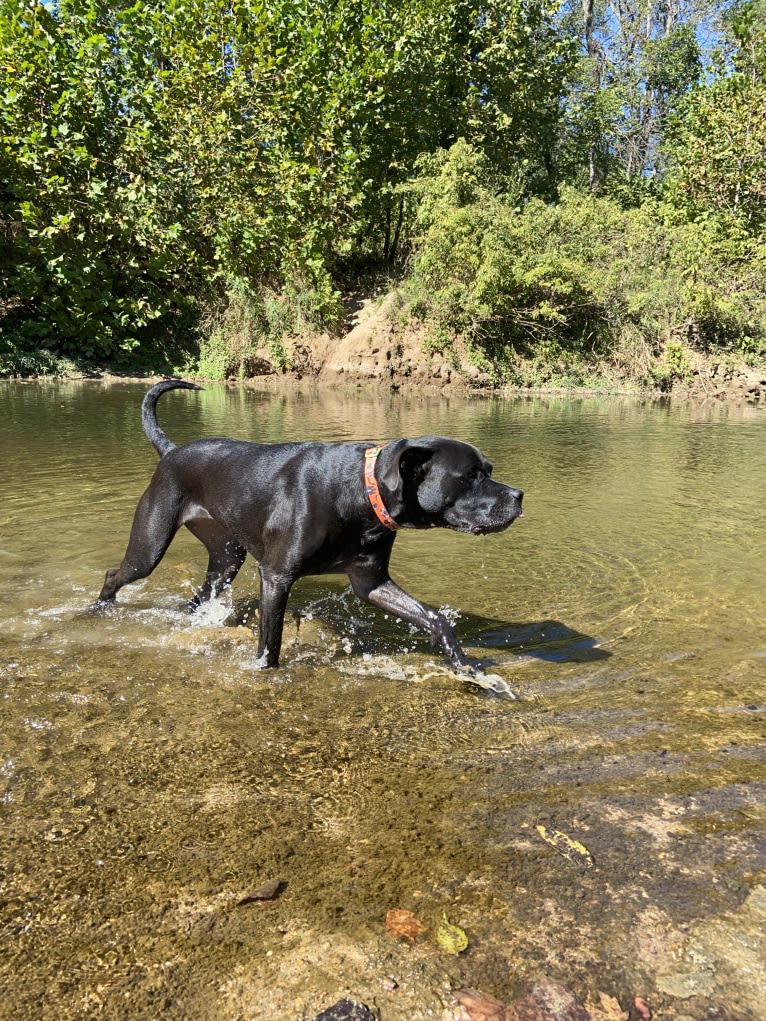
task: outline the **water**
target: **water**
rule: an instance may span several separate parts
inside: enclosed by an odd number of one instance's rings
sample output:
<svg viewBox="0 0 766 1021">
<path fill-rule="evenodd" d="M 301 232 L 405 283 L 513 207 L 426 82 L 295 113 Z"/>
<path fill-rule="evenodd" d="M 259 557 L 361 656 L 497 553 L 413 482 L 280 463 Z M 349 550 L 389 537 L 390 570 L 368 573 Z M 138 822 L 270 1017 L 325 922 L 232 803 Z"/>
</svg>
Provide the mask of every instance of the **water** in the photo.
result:
<svg viewBox="0 0 766 1021">
<path fill-rule="evenodd" d="M 140 385 L 10 384 L 0 388 L 0 577 L 4 598 L 0 612 L 0 876 L 0 1018 L 303 1019 L 346 995 L 367 1002 L 386 1021 L 459 1018 L 451 991 L 467 985 L 510 1000 L 529 976 L 546 973 L 597 1004 L 604 993 L 628 1009 L 639 994 L 666 1018 L 766 1019 L 763 996 L 766 916 L 766 586 L 762 577 L 766 534 L 766 417 L 756 410 L 584 399 L 515 400 L 390 396 L 384 392 L 208 390 L 162 397 L 159 420 L 174 441 L 215 434 L 258 440 L 382 438 L 440 432 L 475 442 L 494 461 L 496 477 L 525 490 L 525 517 L 506 533 L 477 539 L 443 532 L 399 534 L 391 574 L 412 594 L 451 613 L 468 654 L 505 679 L 521 699 L 503 703 L 454 678 L 424 637 L 355 600 L 342 577 L 301 580 L 294 588 L 280 670 L 254 671 L 257 573 L 248 565 L 226 597 L 191 619 L 183 608 L 205 572 L 204 549 L 184 532 L 151 578 L 121 591 L 115 612 L 99 618 L 87 611 L 107 569 L 121 559 L 135 505 L 157 461 L 139 426 Z M 389 908 L 409 908 L 429 928 L 413 947 L 393 941 L 383 926 Z M 446 956 L 432 938 L 443 913 L 467 931 L 471 946 L 461 957 Z M 596 865 L 565 858 L 540 837 L 539 825 L 585 844 Z M 240 900 L 271 878 L 284 883 L 276 901 L 238 906 Z"/>
</svg>

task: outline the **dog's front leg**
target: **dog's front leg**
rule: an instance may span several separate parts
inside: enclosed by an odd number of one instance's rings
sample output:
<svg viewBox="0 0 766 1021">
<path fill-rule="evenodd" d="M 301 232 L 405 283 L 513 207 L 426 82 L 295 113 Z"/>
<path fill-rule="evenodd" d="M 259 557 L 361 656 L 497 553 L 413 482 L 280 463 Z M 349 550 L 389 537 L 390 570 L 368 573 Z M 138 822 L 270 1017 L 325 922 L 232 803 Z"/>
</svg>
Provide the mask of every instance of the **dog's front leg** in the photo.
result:
<svg viewBox="0 0 766 1021">
<path fill-rule="evenodd" d="M 259 665 L 263 667 L 278 667 L 281 645 L 285 612 L 289 593 L 295 578 L 272 570 L 259 564 L 260 586 L 259 615 L 259 634 L 258 649 Z"/>
<path fill-rule="evenodd" d="M 469 669 L 468 661 L 457 640 L 453 627 L 441 613 L 424 605 L 404 591 L 389 577 L 376 583 L 366 577 L 350 575 L 354 593 L 367 600 L 372 604 L 430 633 L 434 644 L 440 643 L 449 657 L 453 667 L 462 673 Z"/>
</svg>

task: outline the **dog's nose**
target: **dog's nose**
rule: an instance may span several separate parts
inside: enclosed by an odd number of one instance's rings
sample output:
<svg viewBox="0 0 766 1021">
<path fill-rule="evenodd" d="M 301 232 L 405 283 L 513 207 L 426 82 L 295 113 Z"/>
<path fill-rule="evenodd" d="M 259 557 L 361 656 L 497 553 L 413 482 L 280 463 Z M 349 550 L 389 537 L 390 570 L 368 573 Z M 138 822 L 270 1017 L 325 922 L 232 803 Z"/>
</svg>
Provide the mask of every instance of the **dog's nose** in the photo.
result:
<svg viewBox="0 0 766 1021">
<path fill-rule="evenodd" d="M 517 502 L 521 503 L 523 498 L 523 491 L 518 490 L 510 487 L 510 492 L 512 496 Z"/>
</svg>

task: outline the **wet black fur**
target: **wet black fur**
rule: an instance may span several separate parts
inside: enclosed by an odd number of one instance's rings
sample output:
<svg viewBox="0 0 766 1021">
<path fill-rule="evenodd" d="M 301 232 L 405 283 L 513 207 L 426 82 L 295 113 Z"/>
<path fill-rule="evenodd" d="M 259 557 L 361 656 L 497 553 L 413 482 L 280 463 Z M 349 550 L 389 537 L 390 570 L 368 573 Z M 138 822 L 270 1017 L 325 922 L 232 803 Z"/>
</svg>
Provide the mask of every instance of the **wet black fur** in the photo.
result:
<svg viewBox="0 0 766 1021">
<path fill-rule="evenodd" d="M 175 388 L 200 389 L 183 380 L 167 380 L 150 389 L 142 404 L 142 426 L 162 459 L 138 504 L 126 553 L 119 568 L 108 569 L 98 605 L 111 603 L 121 587 L 150 574 L 163 557 L 179 527 L 185 526 L 207 547 L 209 558 L 206 578 L 190 605 L 193 609 L 232 583 L 249 552 L 258 562 L 261 584 L 258 652 L 262 666 L 278 666 L 285 610 L 291 586 L 301 576 L 325 573 L 346 573 L 356 594 L 376 606 L 431 633 L 434 644 L 441 643 L 455 669 L 470 669 L 447 618 L 412 598 L 392 581 L 387 570 L 396 533 L 378 521 L 367 497 L 364 479 L 364 453 L 370 442 L 344 443 L 301 442 L 262 444 L 223 438 L 197 440 L 175 447 L 156 422 L 156 403 L 161 394 Z M 402 528 L 444 527 L 474 535 L 506 529 L 521 512 L 522 492 L 491 479 L 492 466 L 476 447 L 441 436 L 394 440 L 383 449 L 376 463 L 376 476 L 386 508 Z"/>
</svg>

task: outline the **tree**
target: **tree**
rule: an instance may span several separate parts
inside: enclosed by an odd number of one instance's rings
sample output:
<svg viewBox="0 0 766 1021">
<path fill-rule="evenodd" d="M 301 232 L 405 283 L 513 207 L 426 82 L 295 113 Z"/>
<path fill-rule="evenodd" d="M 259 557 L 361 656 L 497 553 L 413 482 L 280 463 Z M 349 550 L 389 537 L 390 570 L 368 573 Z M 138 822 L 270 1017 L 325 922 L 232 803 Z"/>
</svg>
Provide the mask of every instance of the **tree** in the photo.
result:
<svg viewBox="0 0 766 1021">
<path fill-rule="evenodd" d="M 674 127 L 668 146 L 670 166 L 668 199 L 695 218 L 711 215 L 719 219 L 722 232 L 761 242 L 766 225 L 766 20 L 766 4 L 750 0 L 731 19 L 733 48 L 728 61 L 719 61 L 710 81 L 700 85 L 691 92 Z"/>
<path fill-rule="evenodd" d="M 512 191 L 551 192 L 553 155 L 561 122 L 561 99 L 574 56 L 573 42 L 559 33 L 555 20 L 556 5 L 550 0 L 487 0 L 478 6 L 465 0 L 418 0 L 414 3 L 391 0 L 380 9 L 380 25 L 396 24 L 396 36 L 382 34 L 381 99 L 369 117 L 366 138 L 370 150 L 364 169 L 368 181 L 361 225 L 390 262 L 396 258 L 405 200 L 400 186 L 411 177 L 418 156 L 449 148 L 461 137 L 484 153 L 492 173 L 507 180 Z"/>
<path fill-rule="evenodd" d="M 9 265 L 5 273 L 6 333 L 10 327 L 17 339 L 87 356 L 131 351 L 151 327 L 170 335 L 186 309 L 190 283 L 200 272 L 200 256 L 178 216 L 177 202 L 166 199 L 161 180 L 147 171 L 146 152 L 158 152 L 163 142 L 152 130 L 152 108 L 158 84 L 144 66 L 152 44 L 146 20 L 131 19 L 92 0 L 63 0 L 54 11 L 43 5 L 1 0 L 0 11 L 0 62 L 5 78 L 0 94 L 0 168 L 5 183 L 2 214 L 11 238 Z"/>
<path fill-rule="evenodd" d="M 581 36 L 583 52 L 569 95 L 567 128 L 562 142 L 561 167 L 564 177 L 578 176 L 579 168 L 587 165 L 587 183 L 592 191 L 628 189 L 634 193 L 662 171 L 662 141 L 666 123 L 688 90 L 701 74 L 699 33 L 708 15 L 691 0 L 581 0 L 581 7 L 572 5 L 565 8 L 562 27 Z"/>
</svg>

